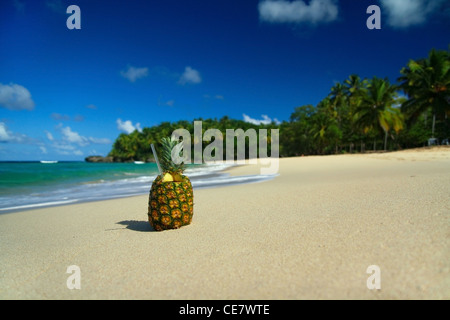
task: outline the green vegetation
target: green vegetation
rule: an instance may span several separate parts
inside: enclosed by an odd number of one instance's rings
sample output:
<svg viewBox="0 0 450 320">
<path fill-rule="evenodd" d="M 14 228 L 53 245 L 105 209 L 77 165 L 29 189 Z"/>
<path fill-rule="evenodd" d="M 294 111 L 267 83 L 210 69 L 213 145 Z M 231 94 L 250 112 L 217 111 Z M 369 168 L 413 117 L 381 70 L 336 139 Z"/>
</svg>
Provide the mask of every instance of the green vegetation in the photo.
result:
<svg viewBox="0 0 450 320">
<path fill-rule="evenodd" d="M 202 122 L 202 133 L 209 129 L 219 129 L 224 135 L 223 147 L 225 151 L 226 141 L 225 130 L 241 128 L 245 131 L 251 128 L 257 130 L 264 129 L 280 129 L 280 157 L 342 153 L 364 152 L 368 150 L 395 150 L 425 146 L 429 138 L 434 137 L 441 139 L 450 139 L 450 52 L 432 50 L 427 58 L 411 61 L 400 71 L 401 75 L 398 80 L 399 84 L 391 84 L 389 80 L 375 77 L 371 79 L 362 79 L 356 75 L 352 75 L 341 83 L 336 83 L 331 89 L 329 94 L 317 106 L 307 105 L 295 108 L 289 120 L 279 124 L 275 123 L 258 125 L 247 123 L 241 120 L 235 120 L 224 117 L 220 119 L 194 119 Z M 150 144 L 154 143 L 158 147 L 163 137 L 170 136 L 174 130 L 183 128 L 191 132 L 193 142 L 194 122 L 179 121 L 174 123 L 164 122 L 157 126 L 143 129 L 141 133 L 136 131 L 128 135 L 122 134 L 117 138 L 109 155 L 116 161 L 131 161 L 135 160 L 148 161 L 152 159 Z M 207 146 L 210 142 L 204 142 L 203 147 Z M 270 142 L 268 145 L 270 155 Z"/>
</svg>

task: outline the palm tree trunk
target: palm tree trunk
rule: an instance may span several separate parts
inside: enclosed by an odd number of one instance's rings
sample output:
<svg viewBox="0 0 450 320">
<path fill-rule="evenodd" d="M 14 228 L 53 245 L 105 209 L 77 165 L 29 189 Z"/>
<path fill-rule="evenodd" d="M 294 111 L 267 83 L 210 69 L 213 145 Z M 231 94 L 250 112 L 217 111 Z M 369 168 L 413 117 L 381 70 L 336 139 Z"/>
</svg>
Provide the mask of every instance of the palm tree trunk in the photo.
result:
<svg viewBox="0 0 450 320">
<path fill-rule="evenodd" d="M 388 135 L 388 131 L 385 131 L 384 147 L 384 151 L 387 151 L 387 143 Z"/>
<path fill-rule="evenodd" d="M 433 116 L 432 131 L 432 138 L 434 138 L 435 131 L 436 115 L 434 112 Z"/>
</svg>

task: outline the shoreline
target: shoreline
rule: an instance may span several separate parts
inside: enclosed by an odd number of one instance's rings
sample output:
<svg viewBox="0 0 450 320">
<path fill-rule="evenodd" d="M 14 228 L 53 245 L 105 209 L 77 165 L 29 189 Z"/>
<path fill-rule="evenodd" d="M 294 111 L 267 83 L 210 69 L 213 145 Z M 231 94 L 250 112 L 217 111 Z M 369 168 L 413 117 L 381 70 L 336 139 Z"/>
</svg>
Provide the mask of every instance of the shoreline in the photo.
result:
<svg viewBox="0 0 450 320">
<path fill-rule="evenodd" d="M 147 220 L 148 195 L 24 211 L 0 215 L 0 271 L 0 299 L 7 299 L 296 299 L 450 299 L 450 240 L 448 236 L 450 209 L 448 194 L 450 187 L 450 149 L 434 151 L 361 155 L 318 156 L 280 159 L 280 175 L 267 182 L 197 190 L 194 194 L 194 216 L 192 224 L 175 231 L 153 232 Z M 77 264 L 81 270 L 81 290 L 68 290 L 66 267 Z M 381 290 L 369 290 L 366 285 L 369 275 L 366 271 L 372 264 L 381 268 Z M 256 166 L 238 166 L 228 171 L 234 175 L 249 175 L 258 170 Z"/>
<path fill-rule="evenodd" d="M 194 186 L 194 190 L 208 189 L 213 188 L 227 187 L 239 185 L 259 183 L 273 179 L 276 175 L 271 176 L 251 175 L 241 176 L 243 175 L 233 175 L 228 173 L 228 169 L 232 171 L 231 167 L 219 172 L 203 175 L 201 180 L 197 180 L 193 179 L 191 180 Z M 49 202 L 29 204 L 20 206 L 0 208 L 0 215 L 5 214 L 12 214 L 17 212 L 54 207 L 59 207 L 84 203 L 92 203 L 112 200 L 129 198 L 143 196 L 148 196 L 152 182 L 148 183 L 148 190 L 144 193 L 139 193 L 124 195 L 119 195 L 107 197 L 103 195 L 102 199 L 82 199 L 60 200 Z M 206 179 L 212 179 L 210 180 L 204 180 Z"/>
<path fill-rule="evenodd" d="M 0 208 L 0 214 L 4 214 L 18 212 L 24 210 L 28 210 L 79 203 L 102 201 L 124 198 L 148 194 L 155 175 L 142 172 L 133 174 L 125 173 L 122 178 L 112 180 L 95 177 L 96 180 L 92 180 L 81 182 L 73 182 L 69 181 L 65 183 L 59 182 L 46 188 L 28 187 L 30 190 L 28 194 L 22 193 L 7 195 L 0 197 L 3 207 Z M 255 175 L 243 177 L 232 176 L 224 170 L 234 166 L 233 165 L 221 164 L 212 164 L 199 167 L 188 168 L 185 174 L 189 176 L 195 189 L 210 188 L 240 184 L 253 183 L 270 179 L 270 176 Z M 61 190 L 65 190 L 64 194 Z"/>
</svg>

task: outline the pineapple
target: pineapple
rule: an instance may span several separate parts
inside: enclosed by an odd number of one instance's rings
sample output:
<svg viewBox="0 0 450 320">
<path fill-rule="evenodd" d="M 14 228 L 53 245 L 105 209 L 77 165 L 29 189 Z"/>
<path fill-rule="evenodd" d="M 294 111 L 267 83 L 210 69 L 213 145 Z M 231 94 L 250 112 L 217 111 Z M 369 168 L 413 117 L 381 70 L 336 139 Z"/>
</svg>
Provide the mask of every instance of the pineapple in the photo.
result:
<svg viewBox="0 0 450 320">
<path fill-rule="evenodd" d="M 191 223 L 193 214 L 193 189 L 190 181 L 188 177 L 183 175 L 184 163 L 177 165 L 172 160 L 172 150 L 179 143 L 168 138 L 162 138 L 162 145 L 161 167 L 163 174 L 157 176 L 152 185 L 150 191 L 148 211 L 149 222 L 155 230 L 160 231 L 170 229 L 177 229 L 183 226 Z"/>
</svg>

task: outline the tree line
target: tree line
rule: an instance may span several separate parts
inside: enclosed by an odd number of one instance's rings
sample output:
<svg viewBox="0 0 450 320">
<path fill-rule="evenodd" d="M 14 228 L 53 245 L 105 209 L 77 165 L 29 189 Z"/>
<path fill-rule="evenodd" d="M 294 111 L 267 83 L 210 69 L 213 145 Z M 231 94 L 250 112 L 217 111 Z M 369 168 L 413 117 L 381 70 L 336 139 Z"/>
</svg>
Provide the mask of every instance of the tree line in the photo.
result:
<svg viewBox="0 0 450 320">
<path fill-rule="evenodd" d="M 396 150 L 426 146 L 430 138 L 436 138 L 441 142 L 450 137 L 450 52 L 432 49 L 426 58 L 410 61 L 401 71 L 396 83 L 391 83 L 388 78 L 361 78 L 354 74 L 331 88 L 329 94 L 316 105 L 305 105 L 295 108 L 288 121 L 258 125 L 239 120 L 231 119 L 226 116 L 220 119 L 194 119 L 202 122 L 202 133 L 209 129 L 218 129 L 225 135 L 226 129 L 261 129 L 279 129 L 279 151 L 281 157 L 350 153 L 383 150 Z M 116 161 L 151 161 L 153 158 L 150 146 L 151 142 L 158 148 L 163 137 L 169 136 L 177 129 L 183 128 L 192 133 L 192 141 L 194 141 L 193 131 L 194 123 L 189 121 L 165 122 L 158 125 L 128 134 L 123 133 L 117 138 L 109 155 Z M 226 142 L 224 137 L 223 145 L 225 149 Z"/>
</svg>

